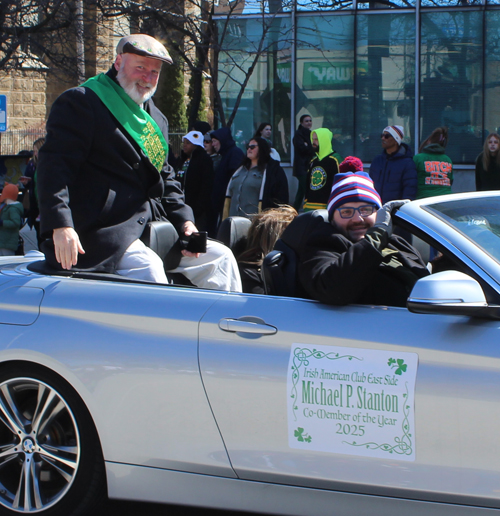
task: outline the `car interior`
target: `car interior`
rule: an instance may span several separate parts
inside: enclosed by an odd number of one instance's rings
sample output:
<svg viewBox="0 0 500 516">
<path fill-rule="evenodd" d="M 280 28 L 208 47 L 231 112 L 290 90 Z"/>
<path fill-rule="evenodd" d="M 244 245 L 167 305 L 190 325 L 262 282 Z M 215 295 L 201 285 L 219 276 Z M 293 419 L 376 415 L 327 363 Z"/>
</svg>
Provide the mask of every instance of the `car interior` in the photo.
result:
<svg viewBox="0 0 500 516">
<path fill-rule="evenodd" d="M 265 257 L 262 268 L 266 294 L 285 297 L 302 297 L 307 298 L 297 281 L 298 250 L 302 248 L 315 226 L 321 221 L 328 221 L 328 210 L 316 210 L 299 214 L 286 229 L 272 251 Z M 147 224 L 142 237 L 143 242 L 163 258 L 167 270 L 173 269 L 179 264 L 181 246 L 178 234 L 174 226 L 169 221 L 155 221 Z M 221 224 L 216 238 L 230 248 L 236 257 L 245 250 L 247 234 L 252 221 L 244 217 L 227 217 Z M 128 278 L 116 274 L 95 272 L 63 271 L 50 268 L 44 260 L 29 263 L 27 269 L 40 274 L 117 282 L 156 285 L 156 283 Z M 463 264 L 445 250 L 436 245 L 437 250 L 444 252 L 444 255 L 433 261 L 433 274 L 445 270 L 458 270 L 470 275 L 479 281 L 480 279 L 471 271 L 466 269 Z M 394 223 L 413 233 L 412 245 L 418 249 L 426 262 L 429 256 L 429 236 L 421 235 L 403 221 L 395 219 Z M 175 273 L 166 273 L 171 285 L 186 287 L 195 286 L 181 274 Z M 497 296 L 486 287 L 487 299 L 492 300 Z"/>
</svg>

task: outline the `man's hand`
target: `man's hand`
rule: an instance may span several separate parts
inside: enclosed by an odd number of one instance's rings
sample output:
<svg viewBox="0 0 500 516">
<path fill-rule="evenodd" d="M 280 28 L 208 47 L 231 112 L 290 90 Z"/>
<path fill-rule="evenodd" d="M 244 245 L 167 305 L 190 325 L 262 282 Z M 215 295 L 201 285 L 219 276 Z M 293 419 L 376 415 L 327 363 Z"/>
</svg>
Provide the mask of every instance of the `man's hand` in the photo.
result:
<svg viewBox="0 0 500 516">
<path fill-rule="evenodd" d="M 377 212 L 376 219 L 374 227 L 381 227 L 385 229 L 389 234 L 392 234 L 392 223 L 391 214 L 402 206 L 411 201 L 407 200 L 395 200 L 385 203 Z"/>
<path fill-rule="evenodd" d="M 182 230 L 186 236 L 190 236 L 193 233 L 198 232 L 198 230 L 192 221 L 186 221 L 183 226 Z M 200 255 L 200 253 L 193 253 L 188 251 L 184 249 L 181 252 L 184 256 L 189 257 L 193 257 L 198 258 Z"/>
<path fill-rule="evenodd" d="M 77 232 L 71 227 L 65 227 L 61 228 L 53 229 L 53 238 L 55 250 L 55 255 L 57 262 L 61 264 L 62 268 L 68 270 L 73 266 L 77 264 L 78 254 L 84 254 L 85 252 L 81 244 Z"/>
</svg>

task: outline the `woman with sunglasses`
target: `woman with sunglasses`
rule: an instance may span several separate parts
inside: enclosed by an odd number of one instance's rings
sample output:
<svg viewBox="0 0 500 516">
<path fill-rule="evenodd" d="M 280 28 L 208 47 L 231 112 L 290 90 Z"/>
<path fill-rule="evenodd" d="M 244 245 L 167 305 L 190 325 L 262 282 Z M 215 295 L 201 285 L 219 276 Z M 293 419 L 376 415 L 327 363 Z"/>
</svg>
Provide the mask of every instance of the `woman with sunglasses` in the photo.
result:
<svg viewBox="0 0 500 516">
<path fill-rule="evenodd" d="M 276 207 L 283 204 L 288 204 L 289 199 L 288 182 L 285 173 L 278 162 L 270 157 L 270 147 L 263 138 L 257 137 L 250 140 L 247 146 L 246 156 L 240 168 L 233 174 L 226 191 L 226 198 L 223 215 L 223 219 L 229 216 L 241 216 L 249 218 L 254 214 L 268 208 Z"/>
</svg>

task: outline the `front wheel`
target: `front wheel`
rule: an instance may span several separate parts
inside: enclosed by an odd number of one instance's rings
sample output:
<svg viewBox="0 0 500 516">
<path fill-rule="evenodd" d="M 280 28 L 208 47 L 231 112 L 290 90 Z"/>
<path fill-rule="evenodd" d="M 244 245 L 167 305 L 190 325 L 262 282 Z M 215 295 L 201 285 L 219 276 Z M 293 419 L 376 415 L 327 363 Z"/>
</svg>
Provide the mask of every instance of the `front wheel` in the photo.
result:
<svg viewBox="0 0 500 516">
<path fill-rule="evenodd" d="M 28 365 L 0 369 L 0 514 L 39 514 L 43 516 L 66 516 L 84 514 L 105 495 L 104 464 L 97 434 L 87 409 L 77 394 L 59 377 L 43 369 Z"/>
</svg>

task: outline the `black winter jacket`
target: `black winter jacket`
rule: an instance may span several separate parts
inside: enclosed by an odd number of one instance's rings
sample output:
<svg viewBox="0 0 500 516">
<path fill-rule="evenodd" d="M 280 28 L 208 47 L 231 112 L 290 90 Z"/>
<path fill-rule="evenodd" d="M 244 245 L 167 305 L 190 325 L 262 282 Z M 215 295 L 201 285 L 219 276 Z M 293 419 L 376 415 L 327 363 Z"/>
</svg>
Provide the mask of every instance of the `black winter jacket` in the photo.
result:
<svg viewBox="0 0 500 516">
<path fill-rule="evenodd" d="M 387 259 L 366 237 L 355 243 L 351 242 L 329 223 L 320 221 L 308 240 L 300 256 L 298 270 L 300 285 L 308 297 L 328 304 L 343 305 L 354 303 L 404 307 L 414 282 L 419 278 L 430 274 L 416 249 L 403 239 L 394 235 L 389 238 L 385 231 L 372 227 L 369 232 L 377 231 L 382 240 L 382 249 L 398 250 L 398 260 L 403 267 L 395 268 L 386 264 Z"/>
<path fill-rule="evenodd" d="M 276 207 L 281 204 L 288 204 L 289 200 L 289 194 L 288 181 L 286 175 L 279 162 L 271 158 L 266 168 L 266 182 L 264 186 L 262 205 L 263 210 Z"/>
<path fill-rule="evenodd" d="M 183 172 L 181 167 L 177 173 L 176 177 L 184 191 L 186 204 L 190 206 L 194 213 L 197 230 L 204 231 L 208 229 L 208 220 L 211 207 L 211 196 L 214 180 L 214 174 L 213 161 L 202 146 L 197 146 L 192 153 L 187 170 Z"/>
<path fill-rule="evenodd" d="M 299 124 L 298 128 L 293 138 L 293 144 L 295 153 L 293 167 L 293 177 L 303 177 L 307 174 L 310 161 L 314 156 L 315 153 L 312 147 L 311 136 L 311 130 L 308 129 Z"/>
<path fill-rule="evenodd" d="M 215 171 L 214 181 L 214 185 L 212 193 L 212 208 L 215 216 L 222 214 L 227 186 L 233 174 L 240 166 L 245 156 L 243 152 L 235 143 L 233 139 L 229 128 L 223 127 L 212 132 L 211 136 L 219 141 L 221 145 L 219 152 L 221 159 Z"/>
</svg>

